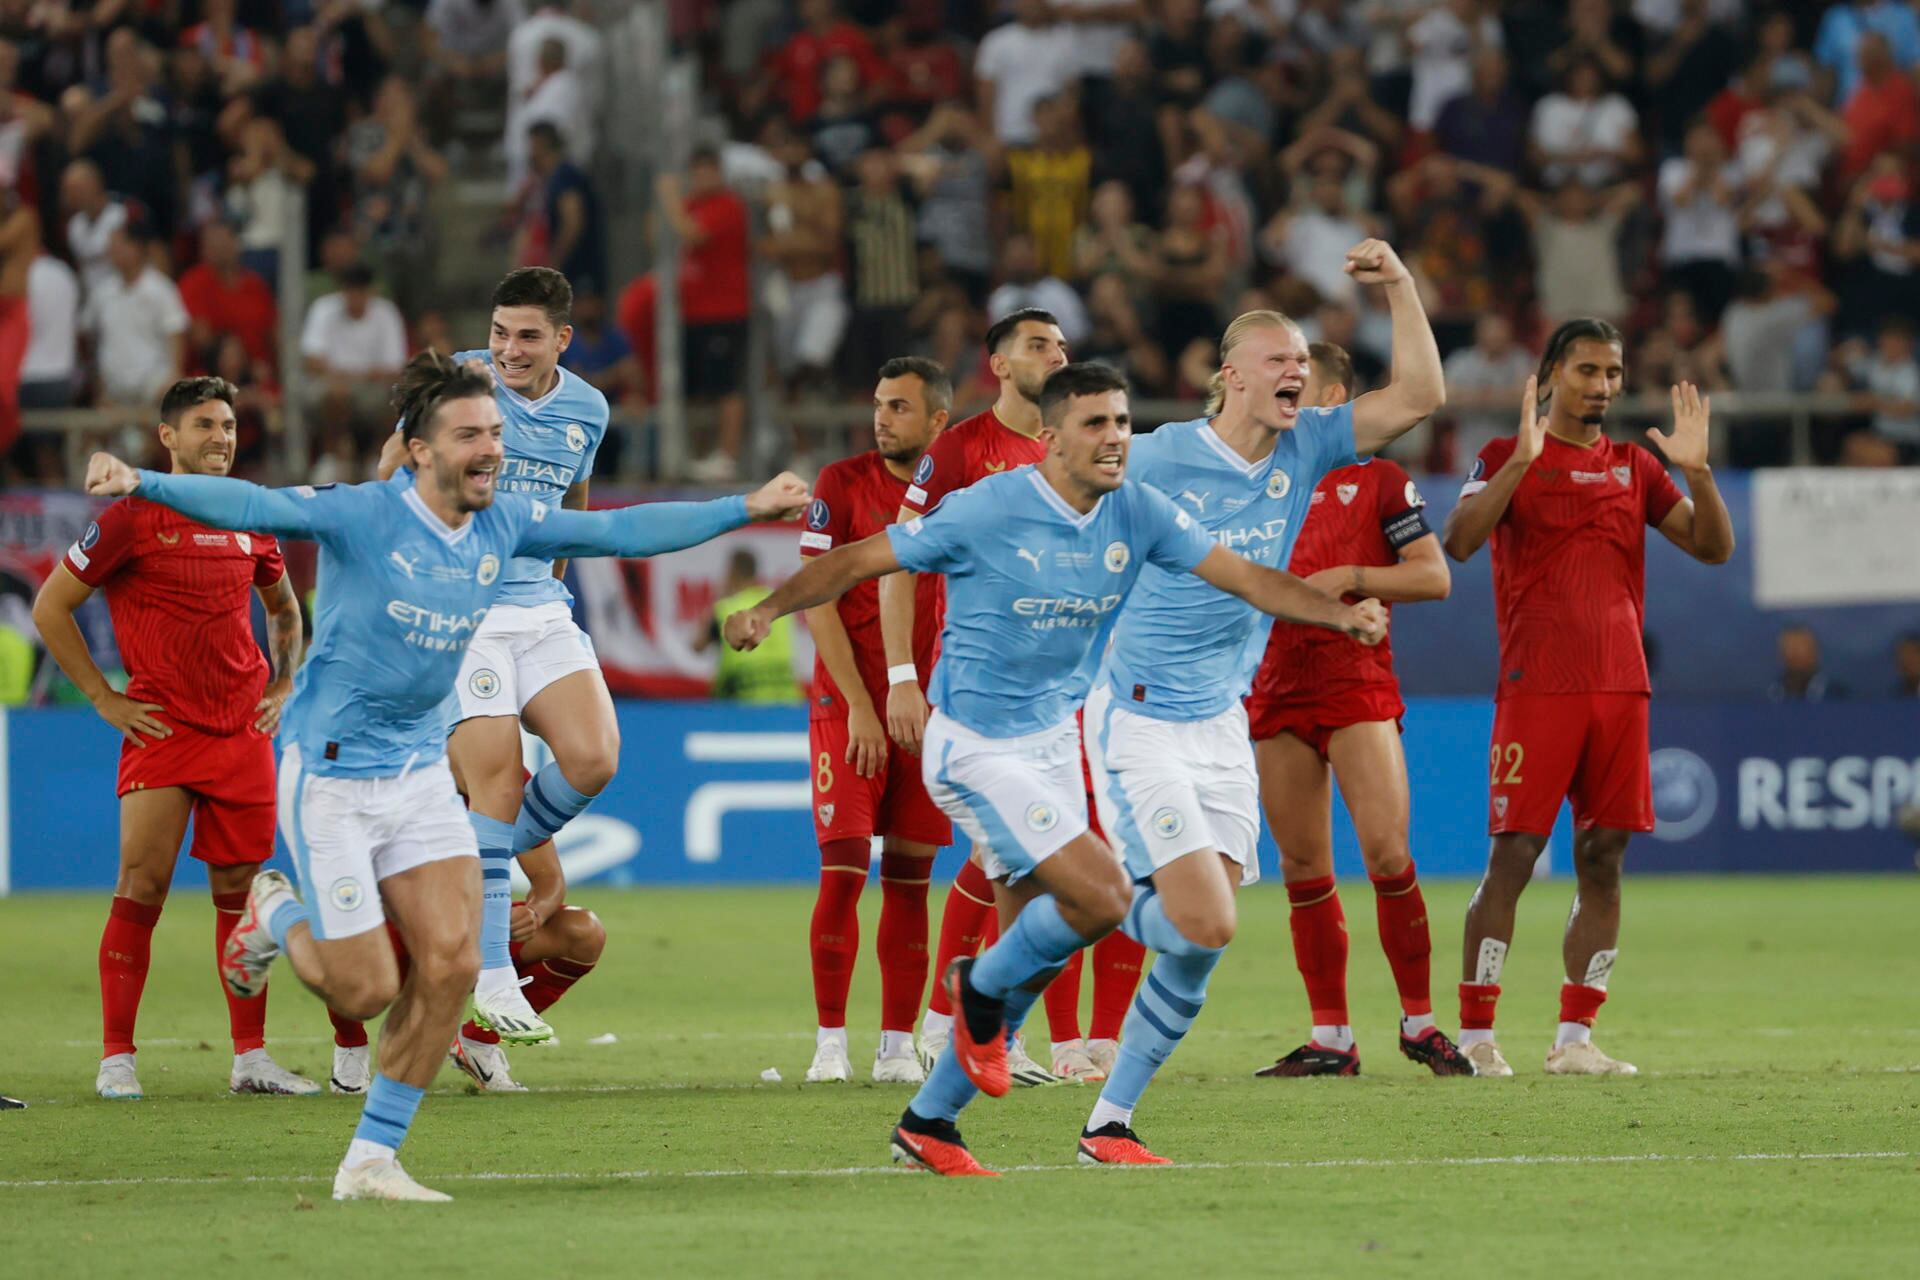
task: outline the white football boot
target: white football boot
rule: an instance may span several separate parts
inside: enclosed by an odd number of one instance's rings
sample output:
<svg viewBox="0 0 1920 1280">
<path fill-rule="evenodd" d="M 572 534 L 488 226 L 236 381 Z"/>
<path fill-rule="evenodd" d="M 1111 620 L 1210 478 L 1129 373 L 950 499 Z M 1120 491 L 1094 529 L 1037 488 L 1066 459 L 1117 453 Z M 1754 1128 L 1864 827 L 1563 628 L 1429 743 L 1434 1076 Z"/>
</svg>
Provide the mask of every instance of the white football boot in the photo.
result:
<svg viewBox="0 0 1920 1280">
<path fill-rule="evenodd" d="M 371 1084 L 371 1045 L 344 1047 L 335 1045 L 333 1052 L 333 1060 L 329 1083 L 330 1092 L 337 1095 L 363 1096 Z"/>
<path fill-rule="evenodd" d="M 474 1041 L 458 1033 L 449 1051 L 449 1060 L 472 1080 L 479 1090 L 485 1092 L 526 1092 L 526 1087 L 517 1082 L 510 1074 L 507 1056 L 501 1045 Z"/>
<path fill-rule="evenodd" d="M 1493 1041 L 1481 1041 L 1462 1048 L 1462 1054 L 1472 1063 L 1477 1077 L 1510 1077 L 1515 1073 Z"/>
<path fill-rule="evenodd" d="M 337 1169 L 332 1196 L 335 1201 L 374 1200 L 425 1202 L 450 1202 L 453 1197 L 421 1186 L 403 1169 L 397 1160 L 374 1159 L 352 1166 L 343 1164 Z"/>
<path fill-rule="evenodd" d="M 1053 1045 L 1053 1074 L 1061 1078 L 1084 1084 L 1100 1083 L 1106 1080 L 1107 1072 L 1100 1069 L 1092 1059 L 1085 1040 L 1077 1039 Z"/>
<path fill-rule="evenodd" d="M 135 1072 L 135 1059 L 133 1054 L 116 1054 L 100 1061 L 95 1087 L 98 1096 L 107 1100 L 137 1100 L 143 1098 L 143 1092 Z"/>
<path fill-rule="evenodd" d="M 1006 1050 L 1007 1067 L 1012 1084 L 1023 1087 L 1043 1087 L 1063 1083 L 1062 1079 L 1031 1058 L 1026 1049 L 1023 1036 L 1016 1034 L 1009 1040 Z"/>
<path fill-rule="evenodd" d="M 1096 1069 L 1109 1077 L 1112 1073 L 1120 1047 L 1118 1039 L 1087 1039 L 1086 1046 L 1088 1055 Z"/>
<path fill-rule="evenodd" d="M 910 1044 L 904 1051 L 889 1055 L 885 1055 L 877 1051 L 872 1071 L 872 1079 L 875 1083 L 922 1084 L 925 1080 L 925 1070 Z"/>
<path fill-rule="evenodd" d="M 1545 1071 L 1550 1074 L 1575 1075 L 1637 1075 L 1636 1065 L 1611 1058 L 1589 1040 L 1557 1046 L 1548 1055 L 1545 1062 Z"/>
<path fill-rule="evenodd" d="M 473 998 L 474 1021 L 499 1035 L 503 1043 L 514 1045 L 531 1045 L 550 1041 L 554 1035 L 553 1028 L 533 1010 L 524 995 L 519 984 L 515 981 L 494 987 L 484 992 L 476 988 Z"/>
<path fill-rule="evenodd" d="M 950 1028 L 929 1028 L 923 1024 L 917 1047 L 917 1055 L 924 1072 L 930 1073 L 938 1060 L 949 1044 L 951 1033 Z"/>
<path fill-rule="evenodd" d="M 829 1036 L 817 1042 L 816 1051 L 804 1077 L 806 1083 L 845 1083 L 851 1078 L 851 1065 L 846 1043 L 838 1037 Z"/>
<path fill-rule="evenodd" d="M 235 1056 L 230 1076 L 230 1091 L 237 1094 L 252 1093 L 297 1096 L 317 1095 L 323 1091 L 320 1085 L 276 1063 L 262 1047 Z"/>
</svg>

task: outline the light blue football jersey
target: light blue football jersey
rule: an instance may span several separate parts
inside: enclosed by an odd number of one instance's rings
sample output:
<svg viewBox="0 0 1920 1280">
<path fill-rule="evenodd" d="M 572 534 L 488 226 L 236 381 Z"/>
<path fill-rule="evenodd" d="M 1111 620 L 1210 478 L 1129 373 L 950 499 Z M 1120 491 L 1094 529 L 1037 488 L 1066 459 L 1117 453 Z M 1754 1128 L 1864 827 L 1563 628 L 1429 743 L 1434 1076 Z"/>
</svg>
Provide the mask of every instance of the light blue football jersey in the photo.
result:
<svg viewBox="0 0 1920 1280">
<path fill-rule="evenodd" d="M 1200 527 L 1161 493 L 1130 481 L 1105 496 L 1085 515 L 1075 512 L 1030 465 L 987 477 L 948 496 L 931 514 L 886 529 L 896 557 L 906 570 L 946 574 L 947 607 L 940 654 L 928 691 L 929 701 L 961 725 L 985 737 L 1010 738 L 1038 732 L 1060 724 L 1082 706 L 1115 615 L 1144 570 L 1187 574 L 1212 548 Z"/>
<path fill-rule="evenodd" d="M 496 382 L 495 398 L 502 415 L 504 458 L 496 483 L 499 492 L 526 494 L 550 509 L 558 508 L 569 487 L 591 476 L 594 458 L 609 426 L 609 407 L 603 393 L 576 374 L 559 367 L 555 387 L 536 401 Z M 571 603 L 572 596 L 563 583 L 552 575 L 552 560 L 518 555 L 506 566 L 497 603 L 528 607 L 556 601 Z M 493 364 L 489 350 L 456 352 L 455 361 L 478 359 Z"/>
<path fill-rule="evenodd" d="M 1169 496 L 1198 522 L 1215 543 L 1266 567 L 1285 568 L 1317 485 L 1328 471 L 1356 462 L 1351 404 L 1332 409 L 1303 408 L 1294 427 L 1281 433 L 1270 457 L 1251 464 L 1220 439 L 1206 418 L 1165 425 L 1131 442 L 1128 477 Z M 1105 669 L 1116 700 L 1133 711 L 1163 720 L 1194 721 L 1220 714 L 1246 693 L 1272 623 L 1268 615 L 1192 576 L 1148 566 L 1116 623 Z"/>
<path fill-rule="evenodd" d="M 502 494 L 458 529 L 450 529 L 425 504 L 408 475 L 358 485 L 269 489 L 236 479 L 140 472 L 139 495 L 218 528 L 255 530 L 321 544 L 315 634 L 282 719 L 282 739 L 301 748 L 304 769 L 323 776 L 390 777 L 443 756 L 448 726 L 442 709 L 474 632 L 503 591 L 505 566 L 515 557 L 646 556 L 691 546 L 747 522 L 745 499 L 737 496 L 701 503 L 655 503 L 595 512 L 553 510 L 526 494 Z"/>
</svg>

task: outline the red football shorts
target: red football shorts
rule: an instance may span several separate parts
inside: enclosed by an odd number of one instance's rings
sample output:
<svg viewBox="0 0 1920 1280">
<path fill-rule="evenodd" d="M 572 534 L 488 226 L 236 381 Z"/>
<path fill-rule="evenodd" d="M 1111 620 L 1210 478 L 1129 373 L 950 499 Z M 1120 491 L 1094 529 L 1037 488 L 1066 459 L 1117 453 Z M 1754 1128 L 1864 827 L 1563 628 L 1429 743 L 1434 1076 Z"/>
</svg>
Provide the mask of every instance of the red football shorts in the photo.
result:
<svg viewBox="0 0 1920 1280">
<path fill-rule="evenodd" d="M 848 761 L 849 721 L 845 719 L 816 719 L 810 723 L 811 780 L 815 832 L 820 845 L 839 840 L 869 838 L 875 834 L 942 847 L 952 842 L 952 824 L 926 792 L 918 759 L 889 743 L 886 758 L 875 776 L 862 778 Z"/>
<path fill-rule="evenodd" d="M 179 787 L 193 794 L 191 856 L 211 865 L 230 866 L 263 863 L 273 856 L 276 812 L 276 773 L 272 740 L 249 729 L 219 737 L 175 722 L 171 736 L 139 746 L 123 741 L 116 795 L 123 796 L 132 791 Z"/>
<path fill-rule="evenodd" d="M 1627 693 L 1509 695 L 1497 704 L 1490 758 L 1489 834 L 1523 833 L 1549 836 L 1563 799 L 1571 799 L 1576 827 L 1650 832 L 1655 827 L 1649 768 L 1649 695 Z"/>
<path fill-rule="evenodd" d="M 1365 684 L 1310 700 L 1286 699 L 1271 701 L 1255 696 L 1247 700 L 1250 739 L 1257 742 L 1288 734 L 1301 739 L 1325 761 L 1331 736 L 1340 729 L 1362 723 L 1393 721 L 1399 728 L 1406 709 L 1396 684 Z"/>
</svg>

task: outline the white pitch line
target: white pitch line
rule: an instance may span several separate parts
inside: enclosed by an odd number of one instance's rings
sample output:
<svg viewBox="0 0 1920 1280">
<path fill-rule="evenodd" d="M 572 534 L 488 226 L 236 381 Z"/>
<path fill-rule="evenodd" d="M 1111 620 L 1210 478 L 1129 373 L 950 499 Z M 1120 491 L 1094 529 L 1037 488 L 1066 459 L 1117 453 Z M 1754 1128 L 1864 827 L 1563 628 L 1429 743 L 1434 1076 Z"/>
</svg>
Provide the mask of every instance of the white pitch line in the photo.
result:
<svg viewBox="0 0 1920 1280">
<path fill-rule="evenodd" d="M 1328 1169 L 1380 1169 L 1647 1164 L 1704 1164 L 1766 1162 L 1902 1160 L 1915 1158 L 1916 1153 L 1904 1151 L 1869 1152 L 1775 1152 L 1722 1155 L 1682 1154 L 1556 1155 L 1197 1162 L 1175 1164 L 1174 1170 L 1231 1171 L 1308 1171 Z M 563 1182 L 743 1178 L 819 1178 L 893 1176 L 912 1171 L 896 1166 L 859 1166 L 838 1168 L 755 1170 L 746 1169 L 501 1172 L 426 1174 L 429 1182 Z M 325 1182 L 324 1177 L 283 1175 L 226 1175 L 202 1177 L 165 1176 L 99 1179 L 34 1179 L 0 1180 L 0 1189 L 71 1188 L 161 1185 L 293 1185 Z M 1007 1165 L 999 1173 L 1050 1173 L 1085 1169 L 1077 1163 Z M 1150 1171 L 1138 1166 L 1106 1166 L 1110 1170 L 1151 1175 Z"/>
</svg>

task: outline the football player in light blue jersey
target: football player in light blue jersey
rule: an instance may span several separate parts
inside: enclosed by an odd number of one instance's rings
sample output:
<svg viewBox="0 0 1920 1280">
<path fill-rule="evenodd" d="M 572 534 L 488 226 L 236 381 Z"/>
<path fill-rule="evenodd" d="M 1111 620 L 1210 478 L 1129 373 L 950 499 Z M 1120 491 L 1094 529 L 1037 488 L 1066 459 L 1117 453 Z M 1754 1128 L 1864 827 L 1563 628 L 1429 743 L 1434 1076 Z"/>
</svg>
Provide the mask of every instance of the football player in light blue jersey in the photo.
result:
<svg viewBox="0 0 1920 1280">
<path fill-rule="evenodd" d="M 283 720 L 278 817 L 307 894 L 305 903 L 278 872 L 259 875 L 221 961 L 222 979 L 243 998 L 264 990 L 271 961 L 284 950 L 297 976 L 339 1013 L 362 1021 L 390 1009 L 358 1131 L 335 1177 L 335 1199 L 445 1200 L 414 1182 L 397 1163 L 397 1149 L 454 1033 L 475 974 L 481 890 L 476 843 L 446 762 L 442 702 L 514 556 L 649 555 L 696 544 L 751 520 L 796 514 L 808 500 L 803 483 L 784 475 L 753 495 L 700 503 L 650 504 L 608 512 L 555 511 L 532 499 L 493 493 L 501 458 L 501 418 L 486 374 L 430 352 L 412 361 L 395 392 L 405 423 L 413 481 L 272 490 L 230 479 L 139 472 L 107 454 L 93 456 L 86 487 L 97 496 L 134 493 L 220 528 L 260 530 L 321 543 L 321 588 L 314 641 Z M 382 923 L 390 914 L 413 960 L 403 983 Z"/>
<path fill-rule="evenodd" d="M 613 705 L 588 635 L 573 621 L 570 593 L 562 581 L 564 561 L 521 555 L 503 566 L 500 595 L 468 647 L 450 701 L 449 761 L 468 799 L 485 874 L 481 969 L 474 992 L 475 1020 L 512 1045 L 550 1040 L 553 1030 L 526 1001 L 510 954 L 511 860 L 548 840 L 603 789 L 618 767 L 619 738 Z M 571 340 L 572 291 L 564 274 L 547 267 L 528 267 L 509 272 L 494 289 L 488 349 L 456 354 L 455 361 L 477 359 L 491 368 L 504 429 L 498 491 L 527 495 L 548 509 L 585 509 L 593 461 L 608 427 L 609 407 L 600 390 L 557 364 Z M 521 721 L 548 744 L 554 758 L 529 780 L 522 777 Z M 500 1049 L 463 1038 L 457 1049 L 479 1062 L 505 1067 Z M 405 462 L 405 444 L 398 432 L 382 453 L 383 476 Z"/>
<path fill-rule="evenodd" d="M 1131 425 L 1124 380 L 1105 366 L 1072 363 L 1050 376 L 1040 398 L 1047 455 L 1040 464 L 996 474 L 949 496 L 934 512 L 813 560 L 759 605 L 728 617 L 726 639 L 741 649 L 759 643 L 776 617 L 834 599 L 857 582 L 901 570 L 947 574 L 948 611 L 921 757 L 929 794 L 972 838 L 990 875 L 1025 903 L 1017 918 L 978 960 L 961 959 L 944 975 L 958 1012 L 952 1037 L 891 1137 L 895 1158 L 946 1175 L 983 1175 L 954 1123 L 977 1089 L 999 1097 L 1010 1086 L 1005 1047 L 1049 978 L 1076 952 L 1119 926 L 1131 902 L 1131 888 L 1112 851 L 1088 829 L 1075 715 L 1092 681 L 1096 656 L 1136 579 L 1153 568 L 1194 575 L 1274 616 L 1341 630 L 1374 644 L 1385 634 L 1375 602 L 1347 606 L 1281 570 L 1260 566 L 1215 544 L 1200 525 L 1160 492 L 1124 479 Z"/>
<path fill-rule="evenodd" d="M 1088 754 L 1101 823 L 1119 847 L 1136 891 L 1123 928 L 1158 955 L 1124 1024 L 1120 1053 L 1080 1138 L 1080 1159 L 1090 1163 L 1164 1164 L 1132 1132 L 1131 1113 L 1152 1077 L 1190 1028 L 1204 1002 L 1210 975 L 1235 931 L 1235 890 L 1257 878 L 1258 782 L 1242 699 L 1271 624 L 1250 606 L 1190 578 L 1149 567 L 1115 624 L 1113 643 L 1085 714 Z M 1390 245 L 1369 239 L 1347 253 L 1346 270 L 1358 283 L 1385 285 L 1393 323 L 1392 383 L 1332 410 L 1300 406 L 1310 371 L 1308 342 L 1295 323 L 1276 311 L 1247 312 L 1226 327 L 1206 418 L 1161 427 L 1134 446 L 1134 476 L 1172 498 L 1216 543 L 1260 564 L 1285 567 L 1316 486 L 1327 472 L 1370 456 L 1439 408 L 1444 399 L 1441 357 L 1412 280 Z"/>
</svg>

